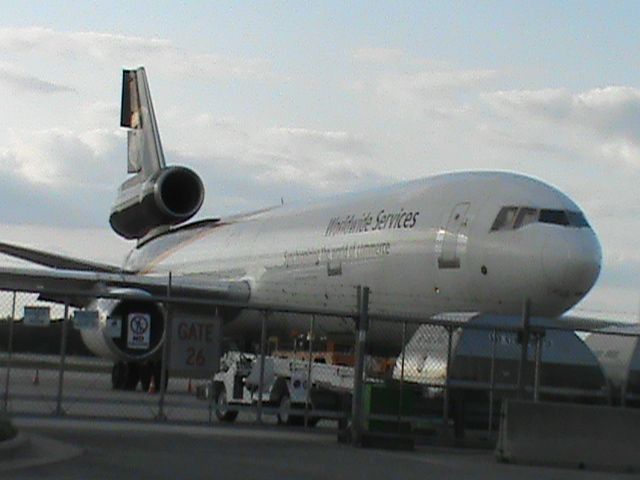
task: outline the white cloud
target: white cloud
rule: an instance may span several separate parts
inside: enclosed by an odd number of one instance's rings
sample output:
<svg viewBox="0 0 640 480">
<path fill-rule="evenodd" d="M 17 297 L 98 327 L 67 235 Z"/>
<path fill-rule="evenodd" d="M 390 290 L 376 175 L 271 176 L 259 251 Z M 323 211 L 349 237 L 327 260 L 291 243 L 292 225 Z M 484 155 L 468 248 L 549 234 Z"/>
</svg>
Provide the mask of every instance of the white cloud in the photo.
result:
<svg viewBox="0 0 640 480">
<path fill-rule="evenodd" d="M 317 130 L 298 127 L 283 127 L 253 128 L 239 122 L 216 120 L 208 116 L 197 116 L 199 120 L 189 127 L 177 125 L 168 129 L 171 133 L 164 145 L 170 159 L 172 151 L 197 163 L 199 171 L 210 172 L 212 177 L 218 173 L 207 159 L 226 162 L 231 165 L 237 165 L 263 185 L 287 185 L 306 188 L 315 194 L 337 192 L 352 188 L 361 180 L 361 186 L 369 186 L 383 178 L 372 166 L 372 154 L 370 145 L 365 139 L 345 131 Z"/>
<path fill-rule="evenodd" d="M 77 91 L 73 88 L 65 85 L 40 78 L 36 76 L 25 73 L 13 67 L 0 65 L 0 82 L 19 91 L 46 94 L 73 92 Z"/>
<path fill-rule="evenodd" d="M 541 140 L 545 138 L 559 145 L 566 145 L 584 154 L 584 145 L 590 151 L 589 158 L 595 156 L 608 161 L 640 168 L 640 89 L 628 87 L 611 86 L 573 93 L 565 89 L 500 91 L 482 95 L 482 100 L 495 112 L 515 123 L 511 125 L 512 130 L 530 139 L 535 135 Z M 563 129 L 564 137 L 557 136 L 557 128 Z M 530 129 L 531 125 L 542 126 L 542 129 Z"/>
<path fill-rule="evenodd" d="M 481 98 L 497 111 L 504 114 L 523 113 L 536 115 L 540 115 L 545 117 L 558 118 L 566 117 L 570 113 L 571 95 L 567 90 L 561 89 L 544 89 L 542 90 L 522 90 L 500 91 L 482 94 Z"/>
<path fill-rule="evenodd" d="M 383 177 L 370 168 L 371 156 L 366 141 L 344 131 L 321 131 L 302 128 L 293 128 L 277 127 L 261 132 L 251 153 L 252 157 L 266 169 L 258 178 L 263 181 L 292 182 L 305 185 L 319 192 L 340 192 L 357 182 L 372 182 L 377 177 Z"/>
<path fill-rule="evenodd" d="M 77 60 L 85 56 L 94 62 L 108 62 L 118 65 L 127 64 L 131 67 L 142 65 L 150 66 L 158 70 L 181 76 L 198 76 L 210 78 L 264 78 L 272 75 L 268 63 L 260 59 L 241 59 L 206 53 L 200 53 L 181 49 L 170 41 L 162 38 L 146 38 L 119 34 L 96 32 L 65 32 L 39 27 L 27 28 L 0 28 L 0 53 L 5 53 L 27 55 L 31 54 L 52 56 L 61 60 Z"/>
<path fill-rule="evenodd" d="M 422 121 L 434 117 L 443 118 L 464 115 L 470 108 L 470 102 L 479 88 L 489 85 L 502 75 L 499 71 L 492 69 L 463 69 L 443 63 L 415 57 L 398 50 L 376 49 L 359 49 L 351 54 L 356 61 L 364 63 L 365 68 L 357 72 L 355 77 L 348 86 L 350 90 L 378 105 L 386 112 L 402 117 L 411 116 L 413 121 Z"/>
<path fill-rule="evenodd" d="M 18 175 L 30 183 L 60 188 L 67 188 L 76 184 L 89 185 L 93 184 L 97 185 L 105 174 L 109 165 L 104 159 L 115 150 L 125 137 L 122 132 L 99 129 L 80 131 L 58 128 L 41 130 L 13 130 L 7 146 L 0 150 L 0 170 L 14 175 Z"/>
<path fill-rule="evenodd" d="M 355 61 L 367 63 L 379 63 L 383 64 L 392 63 L 409 60 L 411 57 L 404 51 L 400 49 L 367 47 L 354 49 L 351 53 L 351 56 Z"/>
<path fill-rule="evenodd" d="M 360 90 L 367 87 L 379 94 L 388 95 L 392 100 L 403 92 L 407 96 L 411 96 L 415 99 L 424 100 L 424 95 L 437 91 L 455 90 L 479 85 L 495 77 L 499 74 L 493 70 L 442 70 L 438 71 L 424 71 L 413 73 L 402 73 L 382 75 L 370 81 L 361 80 L 356 83 Z"/>
</svg>

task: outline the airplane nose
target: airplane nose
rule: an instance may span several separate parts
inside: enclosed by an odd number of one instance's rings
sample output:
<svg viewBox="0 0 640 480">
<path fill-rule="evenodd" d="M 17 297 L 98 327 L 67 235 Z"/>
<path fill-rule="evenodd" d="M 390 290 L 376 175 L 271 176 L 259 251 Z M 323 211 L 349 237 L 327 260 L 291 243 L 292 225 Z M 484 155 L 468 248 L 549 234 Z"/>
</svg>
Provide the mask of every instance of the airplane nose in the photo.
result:
<svg viewBox="0 0 640 480">
<path fill-rule="evenodd" d="M 601 265 L 601 249 L 598 239 L 592 230 L 582 229 L 558 229 L 557 233 L 553 232 L 547 237 L 542 255 L 543 269 L 546 279 L 554 291 L 562 295 L 584 296 L 591 288 L 599 276 Z"/>
</svg>

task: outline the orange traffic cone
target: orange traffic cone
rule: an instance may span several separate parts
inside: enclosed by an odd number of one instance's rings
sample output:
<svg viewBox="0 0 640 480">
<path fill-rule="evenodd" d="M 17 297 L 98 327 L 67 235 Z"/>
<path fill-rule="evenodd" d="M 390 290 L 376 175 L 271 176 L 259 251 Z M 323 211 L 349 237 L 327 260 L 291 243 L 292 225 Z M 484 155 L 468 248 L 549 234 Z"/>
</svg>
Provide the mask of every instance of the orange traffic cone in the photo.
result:
<svg viewBox="0 0 640 480">
<path fill-rule="evenodd" d="M 148 391 L 149 394 L 155 394 L 156 392 L 155 377 L 156 376 L 152 375 Z"/>
<path fill-rule="evenodd" d="M 192 381 L 190 377 L 188 381 L 187 391 L 189 394 L 193 393 L 192 386 Z"/>
<path fill-rule="evenodd" d="M 39 379 L 39 369 L 36 368 L 35 375 L 34 375 L 32 383 L 35 385 L 39 385 L 40 380 Z"/>
</svg>

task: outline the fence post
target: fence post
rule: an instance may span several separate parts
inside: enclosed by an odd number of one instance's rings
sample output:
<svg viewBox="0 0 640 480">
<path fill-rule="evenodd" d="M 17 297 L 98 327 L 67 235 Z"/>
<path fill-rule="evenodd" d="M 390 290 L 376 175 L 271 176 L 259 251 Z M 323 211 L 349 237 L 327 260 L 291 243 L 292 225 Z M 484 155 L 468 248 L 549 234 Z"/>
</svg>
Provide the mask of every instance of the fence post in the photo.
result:
<svg viewBox="0 0 640 480">
<path fill-rule="evenodd" d="M 535 334 L 536 341 L 535 360 L 534 383 L 534 390 L 533 392 L 534 402 L 538 402 L 539 400 L 540 371 L 541 367 L 542 343 L 543 335 L 540 331 Z"/>
<path fill-rule="evenodd" d="M 259 385 L 258 391 L 257 414 L 256 423 L 262 423 L 264 382 L 265 361 L 267 346 L 267 323 L 268 313 L 266 310 L 263 314 L 261 330 L 260 355 Z"/>
<path fill-rule="evenodd" d="M 358 306 L 357 329 L 357 334 L 355 354 L 354 383 L 354 389 L 352 403 L 352 430 L 351 434 L 352 444 L 356 446 L 360 445 L 363 427 L 363 393 L 364 371 L 364 359 L 366 351 L 366 343 L 369 319 L 368 316 L 369 287 L 358 287 Z"/>
<path fill-rule="evenodd" d="M 492 333 L 492 351 L 490 369 L 490 377 L 489 400 L 489 412 L 488 431 L 488 435 L 492 432 L 494 400 L 495 376 L 495 363 L 497 340 L 497 329 L 494 329 Z"/>
<path fill-rule="evenodd" d="M 309 342 L 308 349 L 307 379 L 307 383 L 305 404 L 304 425 L 308 429 L 309 421 L 310 396 L 312 385 L 312 369 L 313 343 L 314 335 L 315 319 L 315 315 L 311 315 L 309 335 L 308 342 Z"/>
<path fill-rule="evenodd" d="M 66 357 L 67 335 L 69 316 L 69 301 L 65 299 L 64 314 L 61 337 L 60 358 L 56 403 L 55 416 L 63 416 L 64 412 L 62 408 L 63 385 L 64 379 L 64 374 Z"/>
<path fill-rule="evenodd" d="M 401 363 L 400 380 L 399 397 L 398 420 L 398 430 L 400 430 L 401 418 L 402 418 L 403 400 L 404 377 L 405 367 L 406 333 L 407 325 L 405 320 L 402 326 L 402 340 Z"/>
<path fill-rule="evenodd" d="M 167 377 L 170 359 L 170 345 L 172 337 L 172 312 L 173 310 L 171 301 L 172 289 L 172 272 L 169 271 L 167 287 L 167 311 L 164 336 L 164 341 L 162 351 L 159 398 L 157 421 L 166 421 L 167 419 L 164 410 L 167 383 Z"/>
<path fill-rule="evenodd" d="M 13 338 L 15 318 L 16 300 L 16 292 L 13 290 L 11 316 L 9 320 L 8 333 L 7 358 L 6 370 L 5 385 L 3 403 L 3 412 L 8 412 L 9 393 L 10 383 L 10 377 L 12 364 L 13 344 Z"/>
<path fill-rule="evenodd" d="M 452 347 L 452 335 L 453 329 L 449 326 L 446 327 L 448 336 L 447 345 L 447 359 L 445 375 L 445 385 L 443 399 L 443 417 L 444 431 L 447 432 L 448 430 L 449 416 L 449 400 L 450 394 L 449 390 L 450 376 L 451 359 Z"/>
<path fill-rule="evenodd" d="M 517 389 L 518 398 L 523 399 L 525 398 L 525 377 L 527 368 L 528 356 L 528 348 L 530 332 L 530 313 L 531 305 L 530 301 L 527 297 L 523 302 L 522 319 L 521 352 L 520 358 Z"/>
</svg>

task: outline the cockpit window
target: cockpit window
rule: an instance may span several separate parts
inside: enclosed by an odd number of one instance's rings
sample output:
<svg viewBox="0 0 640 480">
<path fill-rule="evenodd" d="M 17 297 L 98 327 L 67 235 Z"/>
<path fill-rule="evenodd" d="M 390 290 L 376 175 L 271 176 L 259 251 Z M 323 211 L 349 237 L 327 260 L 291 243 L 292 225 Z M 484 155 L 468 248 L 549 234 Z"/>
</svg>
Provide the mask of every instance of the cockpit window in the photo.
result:
<svg viewBox="0 0 640 480">
<path fill-rule="evenodd" d="M 529 224 L 538 221 L 538 209 L 523 207 L 519 209 L 515 223 L 514 228 L 517 229 Z"/>
<path fill-rule="evenodd" d="M 590 227 L 582 212 L 578 211 L 571 211 L 548 209 L 539 209 L 531 207 L 504 206 L 499 212 L 491 228 L 491 231 L 510 230 L 514 230 L 519 229 L 533 223 L 543 223 L 578 228 L 588 228 Z"/>
<path fill-rule="evenodd" d="M 589 228 L 590 226 L 582 212 L 568 211 L 567 213 L 569 220 L 570 225 L 579 228 Z"/>
<path fill-rule="evenodd" d="M 491 229 L 492 231 L 505 230 L 509 230 L 513 228 L 513 224 L 517 213 L 518 207 L 503 207 L 498 214 Z"/>
<path fill-rule="evenodd" d="M 567 226 L 569 223 L 569 219 L 566 212 L 562 210 L 547 210 L 543 209 L 540 213 L 539 221 L 542 223 L 547 223 Z"/>
</svg>

